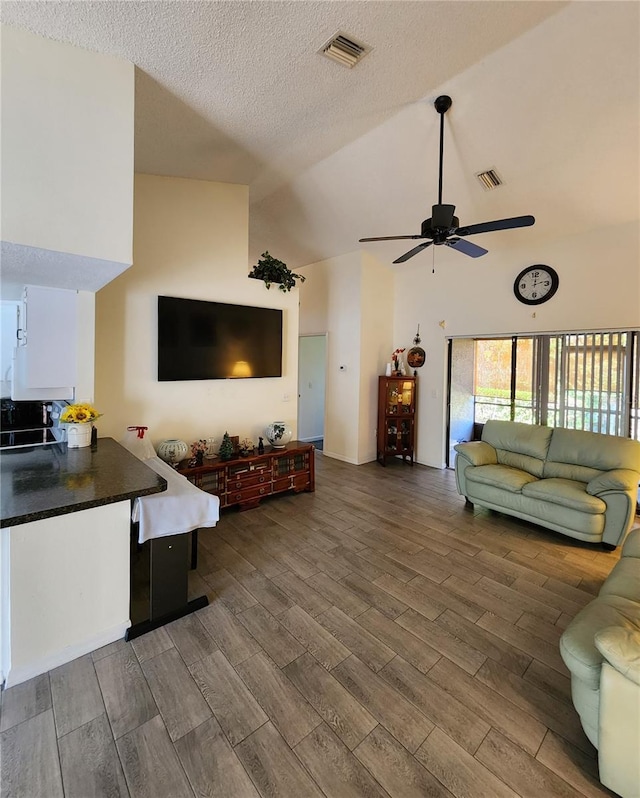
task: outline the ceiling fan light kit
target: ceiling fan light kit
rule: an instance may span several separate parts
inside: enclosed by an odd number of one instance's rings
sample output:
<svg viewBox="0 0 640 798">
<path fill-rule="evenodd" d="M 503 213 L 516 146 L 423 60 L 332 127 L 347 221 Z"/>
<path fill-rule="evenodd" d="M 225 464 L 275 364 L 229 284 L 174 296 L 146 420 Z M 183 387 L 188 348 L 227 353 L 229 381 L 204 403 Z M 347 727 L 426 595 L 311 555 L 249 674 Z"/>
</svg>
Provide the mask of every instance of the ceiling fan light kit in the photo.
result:
<svg viewBox="0 0 640 798">
<path fill-rule="evenodd" d="M 403 263 L 432 245 L 439 246 L 445 245 L 472 258 L 477 258 L 487 254 L 487 250 L 470 241 L 466 241 L 464 237 L 483 233 L 529 226 L 535 223 L 534 217 L 530 215 L 509 218 L 460 227 L 459 219 L 455 215 L 455 205 L 442 203 L 444 139 L 444 117 L 452 104 L 451 98 L 445 94 L 435 99 L 434 106 L 440 117 L 439 172 L 438 203 L 432 206 L 432 216 L 422 222 L 420 234 L 411 235 L 361 238 L 360 243 L 379 241 L 420 239 L 425 240 L 395 260 L 394 264 Z M 500 179 L 493 170 L 477 175 L 484 186 L 495 182 L 493 176 L 501 183 Z M 480 175 L 489 175 L 486 182 Z"/>
</svg>

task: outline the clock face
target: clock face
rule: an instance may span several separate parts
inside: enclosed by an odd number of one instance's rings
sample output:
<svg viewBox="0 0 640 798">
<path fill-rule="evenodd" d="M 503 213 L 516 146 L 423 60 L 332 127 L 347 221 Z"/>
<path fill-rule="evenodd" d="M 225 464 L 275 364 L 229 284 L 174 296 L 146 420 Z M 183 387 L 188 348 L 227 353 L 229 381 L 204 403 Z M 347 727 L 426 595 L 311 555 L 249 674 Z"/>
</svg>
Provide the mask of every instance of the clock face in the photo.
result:
<svg viewBox="0 0 640 798">
<path fill-rule="evenodd" d="M 536 305 L 548 301 L 556 292 L 559 285 L 559 276 L 553 268 L 543 265 L 534 265 L 523 270 L 517 277 L 514 283 L 514 293 L 518 300 L 529 305 Z"/>
</svg>

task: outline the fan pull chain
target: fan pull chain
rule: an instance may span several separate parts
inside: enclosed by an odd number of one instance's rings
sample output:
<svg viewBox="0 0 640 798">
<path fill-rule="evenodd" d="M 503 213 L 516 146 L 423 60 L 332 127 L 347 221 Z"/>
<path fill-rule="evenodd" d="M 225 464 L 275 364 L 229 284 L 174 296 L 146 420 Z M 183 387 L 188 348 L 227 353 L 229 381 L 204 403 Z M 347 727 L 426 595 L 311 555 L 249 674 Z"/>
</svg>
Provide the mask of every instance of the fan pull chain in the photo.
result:
<svg viewBox="0 0 640 798">
<path fill-rule="evenodd" d="M 435 247 L 433 247 L 432 250 L 432 274 L 435 274 Z"/>
</svg>

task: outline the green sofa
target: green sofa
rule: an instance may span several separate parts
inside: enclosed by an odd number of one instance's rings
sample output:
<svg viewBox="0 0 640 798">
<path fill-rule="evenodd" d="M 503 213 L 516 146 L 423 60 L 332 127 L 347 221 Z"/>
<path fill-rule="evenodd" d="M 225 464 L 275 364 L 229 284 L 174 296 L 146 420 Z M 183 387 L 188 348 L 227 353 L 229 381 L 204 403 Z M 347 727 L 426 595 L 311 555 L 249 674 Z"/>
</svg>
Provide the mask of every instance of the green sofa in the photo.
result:
<svg viewBox="0 0 640 798">
<path fill-rule="evenodd" d="M 630 532 L 623 545 L 621 558 L 605 581 L 597 597 L 579 612 L 564 631 L 560 641 L 560 653 L 571 674 L 572 699 L 587 737 L 598 750 L 599 776 L 603 784 L 624 798 L 640 798 L 640 527 Z"/>
<path fill-rule="evenodd" d="M 638 486 L 640 479 L 640 441 L 588 432 L 503 421 L 489 421 L 484 425 L 481 441 L 456 444 L 455 470 L 458 492 L 471 503 L 512 515 L 587 542 L 605 543 L 615 547 L 622 543 L 634 520 Z"/>
</svg>

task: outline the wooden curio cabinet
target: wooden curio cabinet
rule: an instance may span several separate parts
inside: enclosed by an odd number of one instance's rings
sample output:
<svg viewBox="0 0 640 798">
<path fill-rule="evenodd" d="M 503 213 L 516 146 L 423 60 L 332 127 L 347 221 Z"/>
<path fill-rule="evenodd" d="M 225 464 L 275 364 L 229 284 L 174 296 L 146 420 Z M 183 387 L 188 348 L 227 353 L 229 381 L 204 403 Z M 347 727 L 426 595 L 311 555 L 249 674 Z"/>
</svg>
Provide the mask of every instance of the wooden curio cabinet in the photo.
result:
<svg viewBox="0 0 640 798">
<path fill-rule="evenodd" d="M 377 461 L 385 466 L 387 458 L 400 456 L 413 465 L 416 427 L 416 377 L 393 377 L 379 376 L 378 403 L 377 442 Z"/>
</svg>

